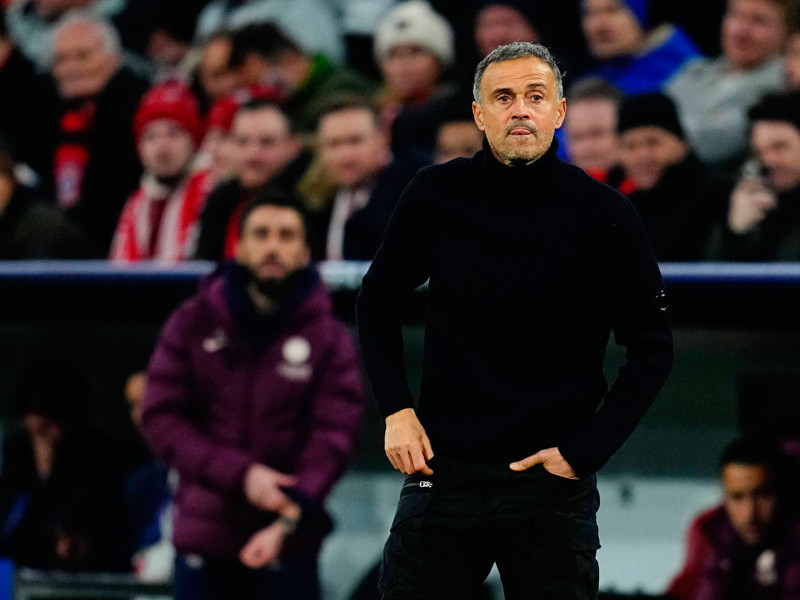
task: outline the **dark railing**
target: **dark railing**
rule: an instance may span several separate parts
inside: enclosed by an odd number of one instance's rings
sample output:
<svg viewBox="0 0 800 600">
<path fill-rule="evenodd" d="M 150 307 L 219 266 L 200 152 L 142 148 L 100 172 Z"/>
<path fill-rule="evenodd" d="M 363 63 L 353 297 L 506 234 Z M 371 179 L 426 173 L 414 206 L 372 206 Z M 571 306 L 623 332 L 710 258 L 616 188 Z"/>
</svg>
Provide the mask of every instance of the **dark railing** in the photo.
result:
<svg viewBox="0 0 800 600">
<path fill-rule="evenodd" d="M 186 263 L 176 266 L 142 263 L 121 266 L 102 261 L 68 262 L 0 262 L 0 309 L 7 318 L 15 314 L 45 314 L 64 313 L 166 315 L 179 301 L 192 293 L 201 277 L 214 270 L 213 264 L 204 262 Z M 662 270 L 672 306 L 673 321 L 677 326 L 702 327 L 797 327 L 800 323 L 800 263 L 767 263 L 745 264 L 719 263 L 664 263 Z M 319 265 L 323 278 L 335 296 L 338 315 L 346 321 L 352 321 L 352 302 L 369 263 L 357 262 L 324 262 Z M 420 322 L 423 312 L 411 310 Z"/>
</svg>

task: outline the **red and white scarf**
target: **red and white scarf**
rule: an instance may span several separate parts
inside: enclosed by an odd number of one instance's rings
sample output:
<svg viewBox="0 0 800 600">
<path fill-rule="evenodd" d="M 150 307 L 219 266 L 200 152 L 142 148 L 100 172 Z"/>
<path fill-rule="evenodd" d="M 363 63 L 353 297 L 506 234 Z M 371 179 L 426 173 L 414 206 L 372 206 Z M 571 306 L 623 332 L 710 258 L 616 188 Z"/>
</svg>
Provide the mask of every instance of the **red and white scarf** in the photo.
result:
<svg viewBox="0 0 800 600">
<path fill-rule="evenodd" d="M 139 189 L 130 196 L 120 216 L 111 248 L 110 260 L 121 261 L 154 260 L 164 262 L 176 262 L 190 258 L 194 252 L 200 215 L 206 200 L 213 187 L 213 180 L 209 170 L 193 173 L 175 189 L 171 189 L 157 182 L 151 174 L 145 174 Z"/>
</svg>

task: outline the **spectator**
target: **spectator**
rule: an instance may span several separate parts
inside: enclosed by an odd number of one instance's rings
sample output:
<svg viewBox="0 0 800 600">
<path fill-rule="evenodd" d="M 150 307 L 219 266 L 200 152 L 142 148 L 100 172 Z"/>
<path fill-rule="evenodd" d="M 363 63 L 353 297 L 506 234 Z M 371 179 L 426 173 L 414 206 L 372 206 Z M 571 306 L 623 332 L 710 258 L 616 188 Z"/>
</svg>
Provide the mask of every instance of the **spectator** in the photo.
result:
<svg viewBox="0 0 800 600">
<path fill-rule="evenodd" d="M 214 34 L 203 43 L 200 60 L 195 73 L 199 87 L 203 93 L 203 100 L 212 105 L 232 93 L 239 87 L 239 78 L 237 72 L 230 66 L 230 57 L 232 49 L 231 33 L 222 31 Z"/>
<path fill-rule="evenodd" d="M 331 523 L 324 510 L 324 500 L 352 454 L 363 411 L 363 396 L 358 357 L 347 331 L 333 318 L 329 297 L 310 261 L 303 215 L 290 197 L 267 193 L 243 210 L 236 262 L 222 267 L 202 284 L 197 295 L 179 308 L 168 321 L 150 363 L 143 415 L 144 431 L 155 452 L 181 475 L 176 496 L 174 543 L 179 555 L 176 565 L 176 599 L 217 598 L 318 598 L 317 553 Z"/>
<path fill-rule="evenodd" d="M 667 594 L 676 600 L 721 600 L 731 598 L 771 598 L 777 600 L 790 600 L 800 596 L 800 524 L 787 492 L 790 482 L 785 461 L 776 444 L 758 439 L 740 438 L 727 447 L 721 458 L 721 472 L 724 500 L 723 504 L 702 513 L 693 520 L 688 531 L 685 564 L 670 585 Z"/>
<path fill-rule="evenodd" d="M 336 63 L 344 59 L 344 45 L 342 41 L 342 32 L 336 14 L 339 10 L 326 0 L 214 0 L 205 7 L 198 19 L 196 38 L 202 40 L 220 29 L 238 30 L 254 24 L 272 23 L 275 27 L 286 34 L 301 50 L 303 54 L 312 55 L 321 54 Z"/>
<path fill-rule="evenodd" d="M 51 61 L 49 38 L 54 32 L 54 25 L 68 13 L 76 10 L 85 11 L 92 19 L 109 22 L 123 11 L 127 3 L 126 1 L 114 2 L 102 2 L 94 0 L 14 0 L 6 9 L 6 17 L 9 30 L 13 39 L 23 53 L 40 68 L 45 69 Z"/>
<path fill-rule="evenodd" d="M 659 91 L 667 80 L 689 60 L 700 55 L 699 51 L 683 30 L 673 25 L 664 24 L 654 28 L 650 26 L 650 11 L 649 0 L 583 0 L 582 26 L 589 50 L 593 57 L 599 61 L 599 66 L 590 74 L 603 78 L 627 95 L 632 95 Z"/>
<path fill-rule="evenodd" d="M 540 42 L 540 35 L 533 22 L 522 9 L 521 3 L 516 3 L 512 1 L 497 1 L 495 2 L 484 2 L 477 12 L 475 22 L 475 42 L 479 52 L 482 57 L 487 55 L 497 47 L 516 41 Z"/>
<path fill-rule="evenodd" d="M 218 183 L 233 176 L 236 150 L 231 138 L 231 131 L 235 117 L 240 107 L 255 99 L 263 99 L 278 102 L 284 98 L 276 89 L 257 84 L 244 88 L 236 89 L 230 94 L 215 102 L 207 116 L 207 129 L 199 152 L 195 162 L 195 169 L 202 170 L 209 170 L 212 181 Z"/>
<path fill-rule="evenodd" d="M 690 152 L 673 103 L 663 94 L 655 93 L 633 97 L 623 103 L 620 110 L 618 127 L 621 164 L 635 187 L 628 195 L 641 217 L 648 231 L 656 259 L 663 261 L 695 261 L 703 258 L 714 225 L 724 210 L 728 190 L 713 178 Z"/>
<path fill-rule="evenodd" d="M 186 76 L 185 62 L 191 50 L 197 13 L 187 6 L 185 1 L 180 3 L 165 2 L 159 5 L 147 30 L 145 41 L 145 57 L 155 66 L 157 80 L 181 79 Z"/>
<path fill-rule="evenodd" d="M 172 578 L 175 552 L 171 540 L 173 512 L 172 495 L 176 482 L 163 464 L 156 460 L 147 448 L 142 448 L 141 458 L 127 474 L 125 481 L 126 520 L 134 570 L 139 579 L 150 582 L 168 582 Z M 146 387 L 146 375 L 143 370 L 131 374 L 125 384 L 125 397 L 129 407 L 131 420 L 138 433 L 142 433 L 142 408 Z"/>
<path fill-rule="evenodd" d="M 619 168 L 619 159 L 617 131 L 619 106 L 622 101 L 621 92 L 600 78 L 585 78 L 573 85 L 568 91 L 569 110 L 564 124 L 565 140 L 571 162 L 584 170 L 594 178 L 620 189 L 623 174 Z"/>
<path fill-rule="evenodd" d="M 587 58 L 586 50 L 579 24 L 580 16 L 578 2 L 563 2 L 559 0 L 539 0 L 535 2 L 524 0 L 478 0 L 478 9 L 475 17 L 474 36 L 475 45 L 482 59 L 498 46 L 517 41 L 540 42 L 547 46 L 554 54 L 562 71 L 573 73 L 584 69 Z"/>
<path fill-rule="evenodd" d="M 789 37 L 786 53 L 785 62 L 785 75 L 787 86 L 790 90 L 800 90 L 800 28 L 795 28 Z"/>
<path fill-rule="evenodd" d="M 17 565 L 42 569 L 95 570 L 128 570 L 129 558 L 124 553 L 119 474 L 117 456 L 106 439 L 90 431 L 83 420 L 89 391 L 84 376 L 74 365 L 60 359 L 44 359 L 33 364 L 22 374 L 20 388 L 19 421 L 21 428 L 4 436 L 2 453 L 3 463 L 0 478 L 0 555 L 13 559 Z"/>
<path fill-rule="evenodd" d="M 305 199 L 312 209 L 316 235 L 311 244 L 313 258 L 332 260 L 371 260 L 381 242 L 386 225 L 400 194 L 419 166 L 402 161 L 393 161 L 387 136 L 381 129 L 375 108 L 365 99 L 341 97 L 332 99 L 320 114 L 317 131 L 318 158 L 322 169 L 332 184 L 331 195 L 316 196 L 311 194 Z"/>
<path fill-rule="evenodd" d="M 463 116 L 455 114 L 442 122 L 437 132 L 434 162 L 438 164 L 446 162 L 459 157 L 471 157 L 482 148 L 484 135 L 477 127 L 471 115 L 465 114 Z"/>
<path fill-rule="evenodd" d="M 239 217 L 245 205 L 256 197 L 267 187 L 273 187 L 287 191 L 293 191 L 311 159 L 303 152 L 301 141 L 293 130 L 291 122 L 279 106 L 270 100 L 254 99 L 240 107 L 233 121 L 231 146 L 233 162 L 233 177 L 219 184 L 210 195 L 201 216 L 196 258 L 211 260 L 234 257 L 239 233 Z"/>
<path fill-rule="evenodd" d="M 11 152 L 0 144 L 0 260 L 25 259 L 64 259 L 93 257 L 92 246 L 63 216 L 51 203 L 38 197 L 34 190 L 20 183 L 15 172 L 15 165 Z"/>
<path fill-rule="evenodd" d="M 189 172 L 192 159 L 202 136 L 201 117 L 197 101 L 185 85 L 177 82 L 166 82 L 151 89 L 142 99 L 133 122 L 139 155 L 145 170 L 140 187 L 131 195 L 122 211 L 111 247 L 110 259 L 121 261 L 157 260 L 164 262 L 176 262 L 191 257 L 200 214 L 211 187 L 208 171 L 192 177 Z"/>
<path fill-rule="evenodd" d="M 237 72 L 243 85 L 264 84 L 279 87 L 285 98 L 284 108 L 300 133 L 313 130 L 313 115 L 318 105 L 333 93 L 343 91 L 366 93 L 372 90 L 370 84 L 357 73 L 335 64 L 324 53 L 310 54 L 271 22 L 246 26 L 233 34 L 233 47 L 230 60 Z"/>
<path fill-rule="evenodd" d="M 148 87 L 148 83 L 120 65 L 118 39 L 112 25 L 84 13 L 70 13 L 61 20 L 54 30 L 52 73 L 61 99 L 54 166 L 54 176 L 57 201 L 67 215 L 92 241 L 100 254 L 107 255 L 118 217 L 127 197 L 136 189 L 141 172 L 131 126 L 140 99 Z"/>
<path fill-rule="evenodd" d="M 53 145 L 51 121 L 55 107 L 55 98 L 36 73 L 34 66 L 15 45 L 7 31 L 4 11 L 0 8 L 0 91 L 0 135 L 10 144 L 14 146 L 18 159 L 32 168 L 41 179 L 49 180 L 49 173 L 52 168 L 52 157 Z"/>
<path fill-rule="evenodd" d="M 747 148 L 747 109 L 758 101 L 764 94 L 782 89 L 784 85 L 783 63 L 780 54 L 786 42 L 791 8 L 795 0 L 729 0 L 721 28 L 722 55 L 715 58 L 698 58 L 684 65 L 667 84 L 665 90 L 676 103 L 688 140 L 702 162 L 714 168 L 729 168 L 741 162 Z"/>
<path fill-rule="evenodd" d="M 448 80 L 447 75 L 455 57 L 452 28 L 446 19 L 434 11 L 426 0 L 409 0 L 398 4 L 381 20 L 375 35 L 375 55 L 383 77 L 383 89 L 379 98 L 381 119 L 386 129 L 391 131 L 392 147 L 395 155 L 430 164 L 432 160 L 437 130 L 457 92 L 455 85 Z"/>
<path fill-rule="evenodd" d="M 726 222 L 719 228 L 709 257 L 719 260 L 750 261 L 800 261 L 800 91 L 766 96 L 748 112 L 751 125 L 750 144 L 756 159 L 746 164 L 741 177 L 730 197 Z"/>
</svg>

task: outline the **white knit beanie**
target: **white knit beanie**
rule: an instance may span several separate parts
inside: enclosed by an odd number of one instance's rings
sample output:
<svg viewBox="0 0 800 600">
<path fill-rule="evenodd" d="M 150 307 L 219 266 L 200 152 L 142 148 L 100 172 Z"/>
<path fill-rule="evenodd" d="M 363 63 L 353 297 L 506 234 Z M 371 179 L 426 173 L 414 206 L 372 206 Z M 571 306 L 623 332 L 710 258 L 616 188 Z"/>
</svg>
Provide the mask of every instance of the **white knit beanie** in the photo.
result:
<svg viewBox="0 0 800 600">
<path fill-rule="evenodd" d="M 454 46 L 452 26 L 445 18 L 434 10 L 426 0 L 409 0 L 399 4 L 387 13 L 378 26 L 374 41 L 374 49 L 376 58 L 379 63 L 384 62 L 392 48 L 398 45 L 415 45 L 436 56 L 446 69 L 454 62 Z"/>
</svg>

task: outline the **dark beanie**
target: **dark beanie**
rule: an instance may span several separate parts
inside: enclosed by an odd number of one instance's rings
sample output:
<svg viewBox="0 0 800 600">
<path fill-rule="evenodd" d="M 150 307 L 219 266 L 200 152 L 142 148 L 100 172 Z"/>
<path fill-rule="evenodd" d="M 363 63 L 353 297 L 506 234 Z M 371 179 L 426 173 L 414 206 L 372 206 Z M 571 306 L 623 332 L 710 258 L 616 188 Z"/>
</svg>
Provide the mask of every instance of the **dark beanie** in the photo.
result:
<svg viewBox="0 0 800 600">
<path fill-rule="evenodd" d="M 683 140 L 685 135 L 679 120 L 675 106 L 671 99 L 661 93 L 651 93 L 631 97 L 625 100 L 620 107 L 617 130 L 620 134 L 635 128 L 651 126 L 658 127 L 671 133 Z"/>
<path fill-rule="evenodd" d="M 765 96 L 755 105 L 748 112 L 748 116 L 751 123 L 758 121 L 780 121 L 789 123 L 800 131 L 800 91 L 794 91 L 790 92 L 769 94 Z"/>
</svg>

